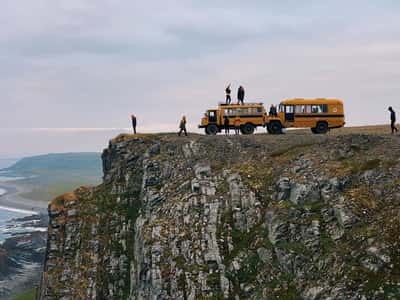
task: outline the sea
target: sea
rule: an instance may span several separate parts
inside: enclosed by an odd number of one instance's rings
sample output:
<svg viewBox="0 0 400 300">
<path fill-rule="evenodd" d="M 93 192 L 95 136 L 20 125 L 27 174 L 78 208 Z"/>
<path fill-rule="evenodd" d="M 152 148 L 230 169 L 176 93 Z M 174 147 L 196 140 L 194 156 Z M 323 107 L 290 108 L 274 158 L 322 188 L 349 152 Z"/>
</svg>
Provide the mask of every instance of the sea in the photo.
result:
<svg viewBox="0 0 400 300">
<path fill-rule="evenodd" d="M 33 228 L 24 226 L 24 222 L 19 222 L 15 221 L 16 219 L 37 214 L 36 212 L 8 207 L 0 206 L 0 245 L 9 237 L 16 234 L 21 233 L 32 231 L 45 231 L 47 228 Z M 13 176 L 1 169 L 9 166 L 16 161 L 8 159 L 6 163 L 0 159 L 0 186 L 2 182 L 13 181 L 23 179 L 27 177 Z M 4 188 L 0 188 L 0 197 L 8 192 Z"/>
</svg>

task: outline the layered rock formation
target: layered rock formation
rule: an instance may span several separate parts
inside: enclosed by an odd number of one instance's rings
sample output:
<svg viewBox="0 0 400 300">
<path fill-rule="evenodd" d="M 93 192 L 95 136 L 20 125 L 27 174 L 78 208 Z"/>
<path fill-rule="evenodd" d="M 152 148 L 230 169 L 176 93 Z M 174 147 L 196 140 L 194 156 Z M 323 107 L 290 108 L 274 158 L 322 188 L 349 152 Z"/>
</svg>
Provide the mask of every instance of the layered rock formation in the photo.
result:
<svg viewBox="0 0 400 300">
<path fill-rule="evenodd" d="M 270 136 L 266 135 L 225 137 L 192 136 L 188 138 L 165 135 L 141 136 L 121 136 L 112 141 L 103 154 L 104 183 L 96 188 L 82 188 L 53 200 L 49 207 L 50 220 L 46 260 L 43 279 L 38 295 L 40 299 L 322 299 L 384 299 L 400 296 L 400 255 L 399 251 L 400 215 L 400 139 L 396 137 L 381 137 L 364 135 L 324 136 L 298 134 L 285 136 Z"/>
<path fill-rule="evenodd" d="M 8 221 L 6 224 L 9 235 L 0 246 L 0 299 L 4 300 L 13 299 L 16 294 L 34 288 L 40 280 L 45 256 L 47 233 L 41 231 L 47 224 L 47 215 L 34 215 Z M 26 231 L 22 230 L 26 227 Z"/>
</svg>

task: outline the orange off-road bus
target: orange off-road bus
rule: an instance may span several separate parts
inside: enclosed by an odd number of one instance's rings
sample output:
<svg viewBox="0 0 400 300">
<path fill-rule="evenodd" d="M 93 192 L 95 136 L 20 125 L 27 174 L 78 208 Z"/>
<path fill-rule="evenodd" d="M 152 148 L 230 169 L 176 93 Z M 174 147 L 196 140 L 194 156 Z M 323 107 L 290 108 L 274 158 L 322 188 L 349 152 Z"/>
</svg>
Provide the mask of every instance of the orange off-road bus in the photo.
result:
<svg viewBox="0 0 400 300">
<path fill-rule="evenodd" d="M 302 99 L 298 98 L 294 99 L 289 99 L 281 102 L 276 116 L 268 116 L 265 125 L 269 133 L 274 134 L 281 134 L 283 128 L 310 128 L 313 133 L 320 134 L 327 133 L 330 129 L 343 127 L 345 124 L 344 110 L 342 101 L 338 99 L 327 99 L 323 98 L 313 99 Z"/>
<path fill-rule="evenodd" d="M 267 115 L 264 107 L 262 103 L 247 103 L 242 105 L 236 104 L 221 104 L 216 108 L 207 110 L 198 128 L 204 128 L 207 135 L 214 135 L 221 131 L 225 127 L 224 118 L 227 117 L 229 121 L 229 128 L 231 129 L 235 128 L 235 123 L 239 123 L 241 134 L 253 134 L 256 128 L 260 126 L 264 128 Z"/>
<path fill-rule="evenodd" d="M 275 134 L 281 134 L 283 128 L 310 128 L 313 133 L 320 134 L 327 133 L 330 129 L 343 127 L 345 123 L 343 103 L 340 99 L 328 99 L 324 98 L 312 99 L 307 99 L 298 98 L 294 99 L 289 99 L 281 102 L 276 115 L 268 115 L 264 107 L 263 103 L 247 103 L 243 105 L 235 104 L 228 104 L 230 105 L 221 104 L 216 108 L 207 110 L 198 128 L 204 128 L 207 135 L 214 135 L 220 132 L 224 127 L 224 120 L 226 116 L 229 121 L 228 128 L 232 129 L 235 128 L 235 124 L 239 124 L 241 133 L 244 134 L 253 134 L 257 127 L 266 127 L 268 133 Z"/>
</svg>

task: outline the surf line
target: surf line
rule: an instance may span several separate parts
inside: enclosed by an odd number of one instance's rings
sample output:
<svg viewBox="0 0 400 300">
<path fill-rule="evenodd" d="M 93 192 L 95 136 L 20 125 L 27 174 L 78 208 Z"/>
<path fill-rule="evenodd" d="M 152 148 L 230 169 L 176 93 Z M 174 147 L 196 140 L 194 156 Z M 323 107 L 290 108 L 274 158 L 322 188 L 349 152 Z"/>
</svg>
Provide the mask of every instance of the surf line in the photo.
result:
<svg viewBox="0 0 400 300">
<path fill-rule="evenodd" d="M 13 212 L 24 214 L 33 215 L 38 215 L 39 213 L 35 211 L 31 210 L 20 209 L 8 207 L 2 206 L 0 206 L 0 210 L 4 210 L 8 211 Z"/>
</svg>

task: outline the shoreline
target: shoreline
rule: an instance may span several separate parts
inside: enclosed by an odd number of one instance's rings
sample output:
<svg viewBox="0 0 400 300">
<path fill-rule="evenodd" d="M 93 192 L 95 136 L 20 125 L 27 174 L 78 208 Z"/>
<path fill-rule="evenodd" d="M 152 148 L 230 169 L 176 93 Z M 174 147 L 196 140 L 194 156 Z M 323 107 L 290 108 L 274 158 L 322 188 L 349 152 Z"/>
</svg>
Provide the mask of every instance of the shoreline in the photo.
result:
<svg viewBox="0 0 400 300">
<path fill-rule="evenodd" d="M 41 212 L 47 213 L 47 209 L 48 205 L 47 201 L 41 201 L 28 199 L 19 195 L 25 193 L 30 191 L 30 190 L 21 186 L 15 181 L 9 182 L 0 182 L 0 188 L 6 191 L 6 193 L 0 196 L 0 209 L 8 210 L 28 214 L 32 211 L 32 214 L 37 214 Z"/>
</svg>

